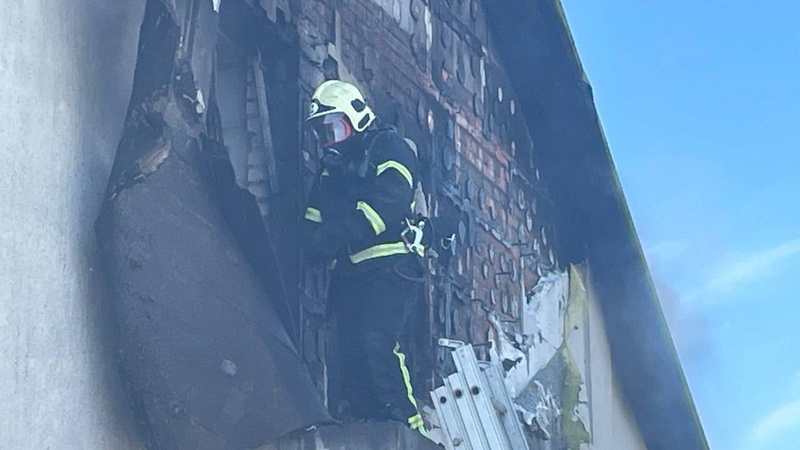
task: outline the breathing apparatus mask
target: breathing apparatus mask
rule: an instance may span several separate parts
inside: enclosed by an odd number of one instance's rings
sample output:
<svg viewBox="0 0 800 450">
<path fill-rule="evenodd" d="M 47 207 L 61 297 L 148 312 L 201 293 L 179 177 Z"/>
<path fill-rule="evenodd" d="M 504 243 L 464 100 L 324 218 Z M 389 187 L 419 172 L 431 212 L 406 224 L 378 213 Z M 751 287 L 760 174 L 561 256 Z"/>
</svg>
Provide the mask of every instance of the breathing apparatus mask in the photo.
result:
<svg viewBox="0 0 800 450">
<path fill-rule="evenodd" d="M 347 117 L 344 113 L 331 113 L 310 121 L 310 125 L 317 140 L 322 147 L 321 162 L 324 168 L 336 173 L 349 173 L 355 171 L 361 165 L 364 155 L 364 151 L 354 130 Z"/>
</svg>

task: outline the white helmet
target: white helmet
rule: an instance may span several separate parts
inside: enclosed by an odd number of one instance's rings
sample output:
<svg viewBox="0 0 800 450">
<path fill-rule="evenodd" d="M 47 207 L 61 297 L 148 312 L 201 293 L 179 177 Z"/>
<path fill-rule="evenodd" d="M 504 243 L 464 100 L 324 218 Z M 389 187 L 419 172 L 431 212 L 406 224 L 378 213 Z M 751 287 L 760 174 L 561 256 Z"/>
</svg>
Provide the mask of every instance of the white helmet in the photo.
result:
<svg viewBox="0 0 800 450">
<path fill-rule="evenodd" d="M 355 132 L 362 132 L 373 122 L 376 116 L 367 104 L 358 88 L 351 84 L 340 80 L 329 80 L 320 84 L 313 92 L 306 121 L 334 113 L 343 113 L 349 120 Z"/>
</svg>

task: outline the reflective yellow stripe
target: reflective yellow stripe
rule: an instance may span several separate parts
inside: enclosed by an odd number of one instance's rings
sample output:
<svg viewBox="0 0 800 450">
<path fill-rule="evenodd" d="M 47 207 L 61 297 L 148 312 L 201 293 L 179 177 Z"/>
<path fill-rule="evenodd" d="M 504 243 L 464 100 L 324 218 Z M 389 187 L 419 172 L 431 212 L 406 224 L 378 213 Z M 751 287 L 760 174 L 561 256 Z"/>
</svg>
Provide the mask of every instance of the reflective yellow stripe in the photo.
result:
<svg viewBox="0 0 800 450">
<path fill-rule="evenodd" d="M 417 410 L 417 404 L 413 395 L 409 372 L 405 363 L 405 355 L 400 350 L 399 343 L 396 343 L 393 352 L 398 357 L 399 364 L 404 381 L 407 393 L 407 397 L 414 407 Z M 410 428 L 416 430 L 424 436 L 428 433 L 425 429 L 423 419 L 419 413 L 418 413 L 406 419 Z"/>
<path fill-rule="evenodd" d="M 410 171 L 402 164 L 398 162 L 393 160 L 389 160 L 377 166 L 377 174 L 378 176 L 388 169 L 392 168 L 396 170 L 406 179 L 409 184 L 409 186 L 413 188 L 413 179 Z"/>
<path fill-rule="evenodd" d="M 386 226 L 383 220 L 380 216 L 370 205 L 360 200 L 357 204 L 357 210 L 362 211 L 372 227 L 376 235 L 380 234 L 386 230 Z"/>
<path fill-rule="evenodd" d="M 397 356 L 407 392 L 407 397 L 416 409 L 417 405 L 414 397 L 412 392 L 412 388 L 410 380 L 410 376 L 407 368 L 405 364 L 405 356 L 400 350 L 399 342 L 398 344 L 397 342 L 394 348 L 393 353 Z M 420 415 L 418 414 L 408 419 L 410 424 Z M 421 420 L 421 417 L 418 418 Z"/>
<path fill-rule="evenodd" d="M 424 422 L 420 414 L 416 414 L 408 419 L 408 423 L 413 427 L 411 428 L 415 428 L 424 424 Z"/>
<path fill-rule="evenodd" d="M 309 206 L 306 210 L 305 215 L 305 219 L 317 223 L 322 223 L 322 220 L 321 213 L 318 209 L 310 207 Z"/>
<path fill-rule="evenodd" d="M 375 258 L 400 254 L 406 254 L 410 252 L 403 242 L 397 242 L 393 243 L 379 244 L 358 252 L 349 256 L 352 263 L 357 264 L 366 260 Z"/>
<path fill-rule="evenodd" d="M 409 427 L 413 430 L 417 431 L 423 436 L 427 436 L 427 431 L 424 426 L 424 422 L 420 414 L 416 414 L 416 415 L 408 419 Z"/>
</svg>

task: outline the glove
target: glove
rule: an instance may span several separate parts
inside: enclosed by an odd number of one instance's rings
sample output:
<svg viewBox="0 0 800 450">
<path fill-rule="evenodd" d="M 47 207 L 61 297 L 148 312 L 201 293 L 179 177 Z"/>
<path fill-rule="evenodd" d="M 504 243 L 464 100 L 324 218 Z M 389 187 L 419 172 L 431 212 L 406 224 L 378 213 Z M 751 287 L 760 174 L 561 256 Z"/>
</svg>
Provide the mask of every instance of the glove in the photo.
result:
<svg viewBox="0 0 800 450">
<path fill-rule="evenodd" d="M 324 225 L 318 229 L 311 233 L 306 243 L 306 250 L 309 257 L 314 261 L 322 264 L 326 264 L 332 261 L 341 250 L 346 246 L 348 237 L 345 224 L 332 224 L 330 225 Z"/>
<path fill-rule="evenodd" d="M 340 176 L 345 173 L 345 164 L 341 155 L 340 152 L 334 149 L 324 149 L 321 160 L 321 164 L 331 175 Z"/>
</svg>

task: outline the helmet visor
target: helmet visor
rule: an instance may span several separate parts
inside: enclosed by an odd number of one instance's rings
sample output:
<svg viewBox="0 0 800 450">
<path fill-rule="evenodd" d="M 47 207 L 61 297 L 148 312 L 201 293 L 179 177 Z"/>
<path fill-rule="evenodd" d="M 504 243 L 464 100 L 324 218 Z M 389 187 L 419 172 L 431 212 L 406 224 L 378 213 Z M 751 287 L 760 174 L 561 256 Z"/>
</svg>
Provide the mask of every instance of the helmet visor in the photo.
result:
<svg viewBox="0 0 800 450">
<path fill-rule="evenodd" d="M 352 128 L 347 118 L 344 113 L 331 113 L 311 121 L 312 129 L 317 139 L 323 146 L 327 146 L 344 141 L 352 135 Z"/>
</svg>

